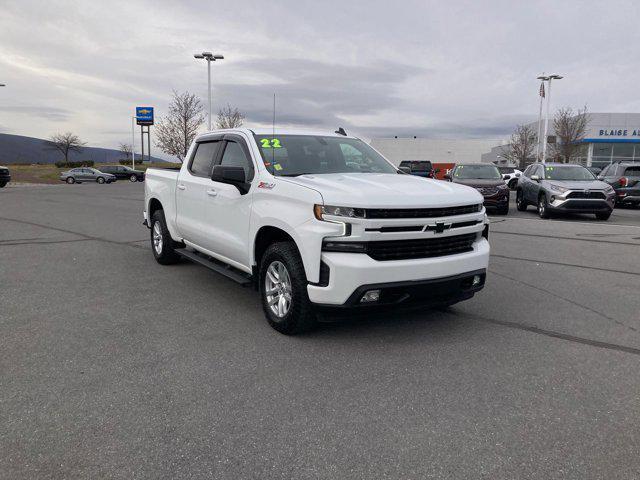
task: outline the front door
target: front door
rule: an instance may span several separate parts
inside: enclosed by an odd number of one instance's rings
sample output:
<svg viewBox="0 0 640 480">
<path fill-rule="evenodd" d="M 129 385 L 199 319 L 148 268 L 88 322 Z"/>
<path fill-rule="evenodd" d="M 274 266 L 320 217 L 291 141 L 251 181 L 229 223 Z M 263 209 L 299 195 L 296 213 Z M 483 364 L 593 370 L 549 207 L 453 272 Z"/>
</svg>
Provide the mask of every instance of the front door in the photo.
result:
<svg viewBox="0 0 640 480">
<path fill-rule="evenodd" d="M 206 248 L 232 261 L 250 269 L 249 254 L 251 246 L 249 240 L 249 230 L 252 196 L 252 187 L 248 193 L 242 194 L 236 186 L 224 183 L 211 181 L 210 187 L 207 191 L 210 201 L 206 209 L 211 236 L 208 240 Z M 221 165 L 242 167 L 245 171 L 246 182 L 251 182 L 254 175 L 254 164 L 244 138 L 237 135 L 226 135 L 222 152 L 217 163 Z"/>
</svg>

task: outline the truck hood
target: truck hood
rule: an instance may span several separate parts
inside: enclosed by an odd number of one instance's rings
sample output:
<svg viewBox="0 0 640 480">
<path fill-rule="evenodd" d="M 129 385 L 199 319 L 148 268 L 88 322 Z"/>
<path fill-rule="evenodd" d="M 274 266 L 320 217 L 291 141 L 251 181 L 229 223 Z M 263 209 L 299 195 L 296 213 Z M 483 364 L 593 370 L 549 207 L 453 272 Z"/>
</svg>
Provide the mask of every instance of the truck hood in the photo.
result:
<svg viewBox="0 0 640 480">
<path fill-rule="evenodd" d="M 401 174 L 353 173 L 337 173 L 333 174 L 312 174 L 295 177 L 288 177 L 287 181 L 316 190 L 321 194 L 326 205 L 332 205 L 365 208 L 417 208 L 466 205 L 483 202 L 483 197 L 473 188 L 448 182 Z"/>
</svg>

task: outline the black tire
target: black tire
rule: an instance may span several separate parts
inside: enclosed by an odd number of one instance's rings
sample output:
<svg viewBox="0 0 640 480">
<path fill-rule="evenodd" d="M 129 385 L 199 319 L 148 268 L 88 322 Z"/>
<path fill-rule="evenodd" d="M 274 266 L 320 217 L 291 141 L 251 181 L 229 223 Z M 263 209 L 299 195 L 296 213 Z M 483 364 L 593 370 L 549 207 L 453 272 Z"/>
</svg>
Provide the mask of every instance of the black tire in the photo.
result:
<svg viewBox="0 0 640 480">
<path fill-rule="evenodd" d="M 137 175 L 133 174 L 129 177 L 130 182 L 134 183 L 138 181 Z"/>
<path fill-rule="evenodd" d="M 538 204 L 538 213 L 541 219 L 549 219 L 548 202 L 545 194 L 541 194 L 539 197 Z"/>
<path fill-rule="evenodd" d="M 72 184 L 75 183 L 75 178 L 71 177 L 69 177 L 66 179 L 66 183 L 68 184 Z"/>
<path fill-rule="evenodd" d="M 150 238 L 152 250 L 154 257 L 159 264 L 166 265 L 175 264 L 180 260 L 180 256 L 175 251 L 176 244 L 171 237 L 167 227 L 163 210 L 156 210 L 152 216 L 150 226 Z M 159 248 L 157 248 L 155 241 L 154 233 L 160 233 L 161 241 Z M 159 232 L 156 231 L 156 223 L 158 226 Z"/>
<path fill-rule="evenodd" d="M 609 219 L 612 213 L 613 212 L 597 212 L 595 215 L 598 220 L 600 220 L 605 221 Z"/>
<path fill-rule="evenodd" d="M 0 188 L 4 188 L 7 184 L 7 182 L 3 182 L 5 181 L 1 182 L 0 183 Z"/>
<path fill-rule="evenodd" d="M 511 190 L 515 190 L 517 187 L 518 180 L 516 179 L 512 179 L 508 184 L 509 189 Z"/>
<path fill-rule="evenodd" d="M 509 211 L 509 206 L 507 203 L 507 205 L 503 207 L 499 207 L 496 212 L 500 215 L 507 215 Z"/>
<path fill-rule="evenodd" d="M 312 305 L 308 297 L 307 287 L 308 283 L 300 254 L 294 242 L 278 242 L 269 246 L 262 257 L 260 264 L 259 287 L 264 313 L 269 323 L 276 331 L 288 335 L 296 334 L 311 330 L 317 325 L 317 318 Z M 290 301 L 288 310 L 281 318 L 274 312 L 268 302 L 266 288 L 267 271 L 275 262 L 280 262 L 285 268 L 290 280 Z"/>
<path fill-rule="evenodd" d="M 517 190 L 516 195 L 516 207 L 518 211 L 526 211 L 528 206 L 523 194 L 522 190 Z"/>
<path fill-rule="evenodd" d="M 105 182 L 105 178 L 103 177 L 98 177 L 96 180 L 97 183 L 100 184 L 104 184 Z"/>
</svg>

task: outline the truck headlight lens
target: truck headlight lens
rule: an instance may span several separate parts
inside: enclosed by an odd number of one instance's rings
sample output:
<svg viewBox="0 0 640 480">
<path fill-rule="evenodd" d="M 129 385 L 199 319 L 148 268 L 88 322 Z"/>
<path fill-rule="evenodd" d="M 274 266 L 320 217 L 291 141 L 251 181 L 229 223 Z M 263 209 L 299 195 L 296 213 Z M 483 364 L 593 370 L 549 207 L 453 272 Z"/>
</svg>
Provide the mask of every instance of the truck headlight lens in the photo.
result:
<svg viewBox="0 0 640 480">
<path fill-rule="evenodd" d="M 345 207 L 337 206 L 319 205 L 315 204 L 314 207 L 314 213 L 315 217 L 319 220 L 325 220 L 324 215 L 351 218 L 365 218 L 365 210 L 360 208 Z"/>
</svg>

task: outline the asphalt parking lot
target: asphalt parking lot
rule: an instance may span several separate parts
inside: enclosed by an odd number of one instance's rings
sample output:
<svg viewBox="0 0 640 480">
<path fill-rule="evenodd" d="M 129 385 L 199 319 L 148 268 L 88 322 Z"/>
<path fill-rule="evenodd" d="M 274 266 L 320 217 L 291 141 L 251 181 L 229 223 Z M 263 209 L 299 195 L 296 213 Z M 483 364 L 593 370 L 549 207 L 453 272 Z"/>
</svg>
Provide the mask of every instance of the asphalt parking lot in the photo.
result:
<svg viewBox="0 0 640 480">
<path fill-rule="evenodd" d="M 189 262 L 167 267 L 156 264 L 148 246 L 148 232 L 141 224 L 143 185 L 120 182 L 113 185 L 72 185 L 2 189 L 0 198 L 0 478 L 204 478 L 307 479 L 430 478 L 631 479 L 640 477 L 640 210 L 617 210 L 607 223 L 585 216 L 544 221 L 531 211 L 492 217 L 492 257 L 486 289 L 473 299 L 444 311 L 399 312 L 326 324 L 310 334 L 290 338 L 274 332 L 264 320 L 257 293 Z"/>
</svg>

